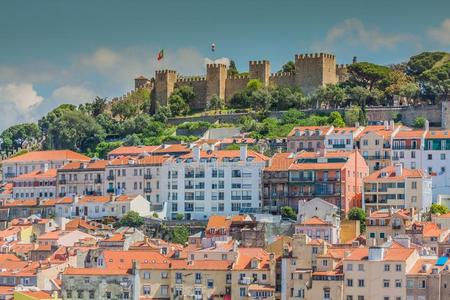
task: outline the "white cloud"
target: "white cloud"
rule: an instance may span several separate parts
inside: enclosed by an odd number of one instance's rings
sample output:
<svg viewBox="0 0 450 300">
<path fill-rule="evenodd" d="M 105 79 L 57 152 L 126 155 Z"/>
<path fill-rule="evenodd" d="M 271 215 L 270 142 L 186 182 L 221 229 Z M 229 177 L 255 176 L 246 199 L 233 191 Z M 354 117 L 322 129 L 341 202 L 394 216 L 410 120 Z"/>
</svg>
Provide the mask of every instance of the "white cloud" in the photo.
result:
<svg viewBox="0 0 450 300">
<path fill-rule="evenodd" d="M 12 83 L 0 86 L 0 104 L 2 115 L 0 119 L 0 128 L 5 128 L 11 125 L 13 125 L 19 122 L 30 122 L 33 118 L 33 110 L 43 102 L 44 98 L 38 95 L 38 94 L 34 89 L 32 84 L 21 84 Z"/>
<path fill-rule="evenodd" d="M 382 33 L 377 27 L 367 28 L 359 19 L 347 19 L 336 25 L 329 30 L 324 41 L 318 41 L 313 44 L 313 49 L 319 51 L 328 51 L 333 50 L 337 46 L 344 43 L 353 46 L 361 46 L 372 51 L 377 51 L 383 49 L 392 49 L 401 43 L 415 40 L 414 36 L 408 34 Z"/>
<path fill-rule="evenodd" d="M 95 92 L 89 89 L 82 86 L 64 85 L 54 90 L 52 94 L 52 99 L 53 99 L 61 103 L 82 104 L 80 103 L 92 102 L 95 96 L 96 96 Z"/>
<path fill-rule="evenodd" d="M 435 28 L 431 28 L 428 32 L 428 35 L 434 40 L 443 45 L 450 45 L 450 19 L 445 19 L 440 25 L 440 26 Z"/>
</svg>

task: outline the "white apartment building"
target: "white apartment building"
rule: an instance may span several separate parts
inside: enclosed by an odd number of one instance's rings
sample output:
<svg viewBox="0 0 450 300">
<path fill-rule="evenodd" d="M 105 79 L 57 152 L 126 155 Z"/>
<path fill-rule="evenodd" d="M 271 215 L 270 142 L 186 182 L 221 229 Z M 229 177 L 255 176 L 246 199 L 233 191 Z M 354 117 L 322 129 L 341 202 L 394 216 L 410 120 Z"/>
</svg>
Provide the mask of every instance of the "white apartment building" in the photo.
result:
<svg viewBox="0 0 450 300">
<path fill-rule="evenodd" d="M 150 205 L 148 201 L 140 195 L 100 196 L 94 196 L 86 195 L 82 196 L 66 197 L 56 202 L 55 206 L 56 216 L 69 218 L 78 217 L 85 217 L 89 219 L 101 219 L 107 217 L 113 217 L 119 219 L 121 218 L 130 211 L 134 211 L 138 213 L 142 216 L 150 216 Z"/>
<path fill-rule="evenodd" d="M 58 169 L 70 162 L 77 161 L 88 161 L 91 159 L 84 155 L 68 150 L 51 150 L 47 151 L 32 151 L 6 160 L 2 162 L 3 181 L 11 181 L 12 178 L 35 171 L 39 170 L 43 171 L 47 169 Z"/>
<path fill-rule="evenodd" d="M 415 169 L 423 169 L 423 153 L 426 130 L 400 130 L 393 136 L 392 147 L 392 159 L 391 157 L 393 163 L 400 163 L 406 168 L 414 170 Z"/>
<path fill-rule="evenodd" d="M 45 198 L 54 198 L 56 195 L 56 178 L 57 170 L 55 169 L 42 170 L 44 171 L 38 170 L 29 173 L 20 175 L 12 179 L 12 183 L 13 187 L 12 196 L 15 199 L 22 199 Z"/>
<path fill-rule="evenodd" d="M 262 154 L 252 151 L 247 151 L 247 146 L 243 145 L 239 150 L 224 150 L 202 151 L 195 146 L 190 153 L 171 160 L 168 172 L 169 183 L 167 183 L 168 189 L 167 199 L 168 203 L 168 218 L 175 218 L 177 214 L 183 214 L 184 218 L 190 220 L 206 220 L 212 215 L 233 215 L 242 212 L 258 211 L 261 206 L 261 184 L 262 172 L 269 159 Z"/>
<path fill-rule="evenodd" d="M 106 184 L 104 186 L 104 193 L 117 195 L 124 194 L 142 195 L 151 205 L 152 211 L 160 211 L 163 207 L 165 199 L 167 199 L 167 175 L 169 156 L 156 156 L 142 155 L 138 157 L 119 157 L 111 160 L 106 164 L 105 169 Z"/>
<path fill-rule="evenodd" d="M 108 161 L 102 160 L 96 160 L 94 159 L 88 162 L 75 162 L 69 163 L 60 169 L 58 171 L 58 196 L 63 197 L 71 195 L 95 195 L 100 196 L 104 193 L 105 171 L 105 167 Z"/>
<path fill-rule="evenodd" d="M 325 135 L 325 142 L 324 146 L 327 151 L 336 151 L 349 150 L 353 150 L 355 142 L 356 137 L 363 131 L 364 127 L 354 127 L 336 128 L 332 127 L 334 128 Z"/>
</svg>

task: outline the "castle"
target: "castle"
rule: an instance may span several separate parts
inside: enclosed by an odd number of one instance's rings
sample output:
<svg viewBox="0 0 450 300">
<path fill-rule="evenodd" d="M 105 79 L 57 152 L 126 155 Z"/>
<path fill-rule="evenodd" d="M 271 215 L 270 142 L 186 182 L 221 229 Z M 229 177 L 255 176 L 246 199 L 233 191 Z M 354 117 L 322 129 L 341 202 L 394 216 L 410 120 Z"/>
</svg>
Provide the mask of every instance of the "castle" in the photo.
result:
<svg viewBox="0 0 450 300">
<path fill-rule="evenodd" d="M 249 80 L 256 79 L 260 80 L 265 86 L 279 86 L 300 87 L 304 93 L 309 93 L 313 91 L 318 87 L 328 84 L 332 84 L 345 81 L 347 77 L 347 65 L 337 65 L 335 56 L 331 54 L 322 53 L 306 54 L 295 55 L 295 72 L 286 72 L 270 73 L 270 61 L 266 60 L 250 61 L 248 75 L 227 76 L 227 66 L 223 64 L 217 64 L 215 63 L 206 65 L 206 76 L 197 76 L 185 77 L 179 76 L 175 70 L 156 70 L 154 78 L 150 79 L 141 76 L 135 79 L 135 89 L 147 88 L 152 92 L 153 98 L 153 109 L 156 110 L 159 106 L 168 104 L 168 99 L 175 88 L 186 85 L 192 87 L 195 94 L 195 98 L 191 106 L 192 109 L 205 109 L 209 101 L 215 94 L 226 102 L 235 94 L 243 90 L 246 86 Z"/>
</svg>

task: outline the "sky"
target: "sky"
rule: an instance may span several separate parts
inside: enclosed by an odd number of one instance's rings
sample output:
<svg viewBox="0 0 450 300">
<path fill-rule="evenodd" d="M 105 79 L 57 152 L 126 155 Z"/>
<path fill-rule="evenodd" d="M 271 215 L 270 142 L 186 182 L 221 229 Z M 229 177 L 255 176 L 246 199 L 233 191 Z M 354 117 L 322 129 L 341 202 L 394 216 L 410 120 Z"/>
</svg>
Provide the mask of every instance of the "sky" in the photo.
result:
<svg viewBox="0 0 450 300">
<path fill-rule="evenodd" d="M 292 60 L 295 54 L 321 52 L 335 53 L 338 63 L 350 63 L 354 55 L 361 61 L 368 61 L 380 64 L 399 63 L 420 52 L 437 50 L 450 51 L 450 0 L 399 0 L 395 1 L 327 0 L 320 1 L 250 0 L 205 1 L 167 0 L 161 1 L 139 0 L 128 1 L 118 0 L 51 0 L 29 1 L 1 1 L 0 8 L 0 130 L 19 123 L 36 121 L 52 109 L 63 103 L 79 104 L 92 101 L 97 96 L 112 98 L 130 91 L 134 85 L 133 78 L 142 75 L 151 78 L 157 69 L 171 68 L 184 75 L 205 74 L 205 63 L 215 60 L 226 62 L 233 59 L 240 71 L 247 71 L 249 60 L 269 59 L 274 73 L 286 62 Z M 156 56 L 162 48 L 166 57 L 158 63 Z M 216 51 L 211 53 L 211 43 L 215 43 Z"/>
</svg>

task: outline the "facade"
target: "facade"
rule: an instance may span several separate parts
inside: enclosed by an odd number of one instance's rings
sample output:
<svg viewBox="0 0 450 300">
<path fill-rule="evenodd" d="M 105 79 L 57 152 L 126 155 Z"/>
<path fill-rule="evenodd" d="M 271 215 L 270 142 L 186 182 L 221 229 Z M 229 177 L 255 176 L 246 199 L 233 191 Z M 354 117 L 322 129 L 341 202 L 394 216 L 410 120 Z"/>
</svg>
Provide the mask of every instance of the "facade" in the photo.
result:
<svg viewBox="0 0 450 300">
<path fill-rule="evenodd" d="M 105 167 L 106 184 L 104 186 L 104 194 L 112 194 L 119 195 L 123 193 L 127 194 L 142 195 L 151 205 L 152 210 L 162 210 L 167 194 L 167 186 L 168 168 L 166 163 L 170 159 L 166 156 L 154 156 L 145 155 L 137 157 L 120 157 L 110 160 Z"/>
<path fill-rule="evenodd" d="M 47 151 L 33 151 L 2 161 L 3 181 L 9 181 L 17 176 L 39 170 L 44 171 L 50 169 L 58 169 L 70 162 L 75 161 L 89 161 L 90 158 L 81 154 L 68 150 L 51 150 Z"/>
<path fill-rule="evenodd" d="M 374 211 L 369 214 L 366 219 L 366 231 L 367 241 L 369 245 L 375 242 L 376 245 L 380 245 L 387 241 L 390 238 L 394 238 L 401 235 L 404 235 L 406 231 L 412 224 L 416 220 L 416 216 L 407 210 L 400 210 L 386 209 L 384 210 Z"/>
<path fill-rule="evenodd" d="M 336 59 L 334 55 L 323 53 L 317 53 L 313 54 L 305 54 L 295 55 L 295 73 L 270 73 L 270 62 L 266 60 L 254 61 L 249 61 L 249 71 L 248 75 L 227 76 L 227 66 L 224 64 L 207 64 L 206 69 L 206 76 L 201 76 L 185 77 L 179 76 L 175 70 L 156 70 L 154 78 L 150 79 L 141 76 L 135 79 L 135 90 L 145 88 L 155 93 L 155 101 L 153 106 L 156 108 L 162 105 L 167 105 L 169 97 L 175 88 L 182 86 L 188 86 L 192 87 L 196 96 L 193 102 L 193 109 L 202 109 L 206 108 L 209 100 L 215 95 L 227 101 L 236 93 L 242 91 L 250 80 L 257 79 L 261 81 L 264 86 L 274 85 L 279 86 L 288 86 L 301 88 L 304 92 L 309 93 L 313 91 L 318 87 L 331 83 L 336 83 L 341 81 L 345 81 L 347 70 L 346 65 L 336 65 Z"/>
<path fill-rule="evenodd" d="M 339 241 L 339 227 L 334 224 L 330 222 L 325 221 L 318 217 L 315 216 L 297 224 L 296 223 L 295 230 L 295 234 L 307 234 L 310 238 L 315 239 L 321 239 L 329 243 L 333 244 L 337 244 Z"/>
<path fill-rule="evenodd" d="M 437 199 L 438 195 L 443 194 L 445 195 L 450 194 L 449 190 L 450 182 L 449 169 L 450 171 L 450 136 L 448 131 L 442 130 L 431 130 L 426 133 L 423 154 L 423 170 L 427 173 L 432 176 L 433 182 L 433 200 Z"/>
<path fill-rule="evenodd" d="M 328 202 L 338 207 L 341 212 L 346 214 L 352 207 L 360 205 L 360 197 L 362 190 L 362 179 L 369 174 L 366 163 L 358 151 L 335 151 L 331 152 L 321 151 L 320 152 L 280 153 L 275 154 L 269 162 L 269 166 L 265 168 L 263 179 L 263 209 L 270 211 L 277 211 L 283 206 L 289 205 L 294 209 L 298 208 L 298 204 L 300 200 L 308 201 L 314 198 L 319 197 Z"/>
<path fill-rule="evenodd" d="M 353 150 L 356 143 L 356 139 L 361 132 L 363 131 L 364 127 L 346 127 L 342 128 L 333 128 L 333 130 L 329 131 L 325 137 L 325 141 L 324 146 L 327 151 Z"/>
<path fill-rule="evenodd" d="M 108 161 L 102 160 L 92 160 L 88 162 L 72 162 L 67 164 L 58 170 L 58 196 L 61 197 L 76 195 L 93 195 L 100 196 L 104 194 L 105 172 L 105 167 Z"/>
<path fill-rule="evenodd" d="M 392 137 L 399 131 L 401 127 L 395 125 L 393 121 L 385 121 L 383 126 L 368 126 L 361 132 L 357 138 L 357 147 L 366 161 L 371 173 L 377 170 L 379 170 L 391 164 L 391 153 Z"/>
<path fill-rule="evenodd" d="M 12 179 L 13 190 L 12 193 L 14 199 L 46 198 L 52 198 L 56 197 L 56 169 L 44 169 L 43 171 L 39 170 L 34 171 L 29 173 L 20 175 Z"/>
<path fill-rule="evenodd" d="M 368 211 L 382 209 L 388 209 L 392 207 L 399 209 L 413 209 L 417 211 L 424 212 L 430 208 L 432 200 L 432 178 L 419 169 L 412 170 L 404 168 L 401 163 L 397 163 L 393 166 L 389 166 L 375 172 L 364 178 L 363 203 L 363 207 Z"/>
<path fill-rule="evenodd" d="M 263 155 L 253 151 L 248 151 L 244 144 L 239 150 L 225 150 L 203 151 L 195 147 L 189 154 L 174 158 L 170 161 L 167 176 L 169 183 L 163 187 L 168 186 L 167 200 L 168 204 L 168 218 L 175 218 L 177 214 L 182 214 L 186 220 L 204 220 L 213 214 L 226 215 L 233 215 L 245 212 L 258 211 L 261 207 L 260 199 L 262 171 L 266 165 L 268 158 Z"/>
<path fill-rule="evenodd" d="M 334 126 L 302 126 L 300 127 L 294 127 L 288 135 L 287 138 L 287 148 L 289 152 L 312 151 L 316 151 L 320 149 L 324 149 L 326 144 L 325 140 L 327 135 L 334 131 Z"/>
<path fill-rule="evenodd" d="M 393 136 L 392 149 L 392 163 L 400 163 L 406 168 L 414 170 L 415 169 L 423 169 L 423 153 L 426 130 L 400 130 Z"/>
</svg>

